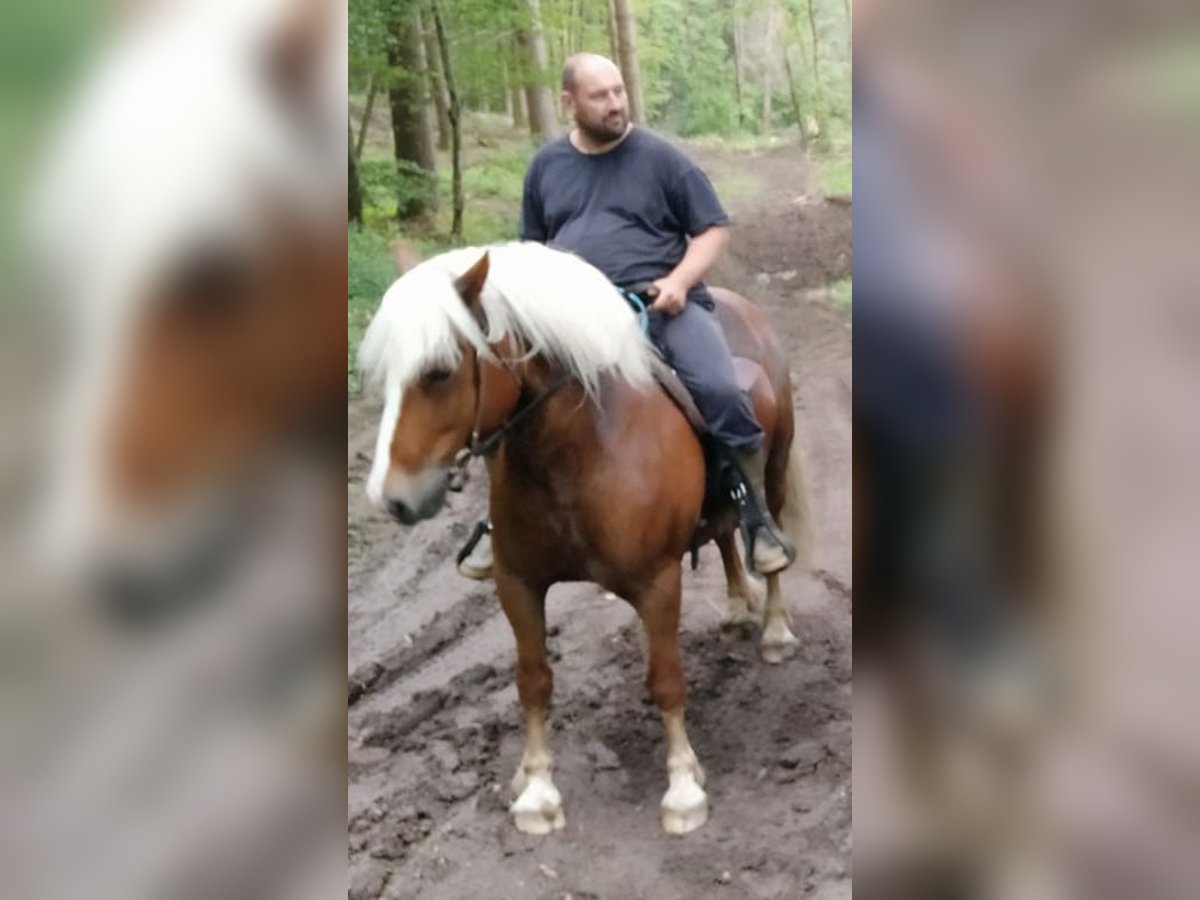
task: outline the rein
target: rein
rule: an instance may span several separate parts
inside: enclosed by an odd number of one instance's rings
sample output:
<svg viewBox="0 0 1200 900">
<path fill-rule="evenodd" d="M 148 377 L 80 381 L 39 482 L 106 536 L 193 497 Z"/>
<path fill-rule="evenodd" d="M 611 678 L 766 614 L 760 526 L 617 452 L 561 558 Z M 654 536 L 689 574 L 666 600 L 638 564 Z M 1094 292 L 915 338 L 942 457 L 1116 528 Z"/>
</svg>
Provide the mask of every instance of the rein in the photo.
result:
<svg viewBox="0 0 1200 900">
<path fill-rule="evenodd" d="M 479 418 L 482 405 L 481 367 L 477 355 L 474 377 L 476 396 L 475 426 L 472 431 L 469 445 L 461 449 L 456 456 L 449 481 L 449 489 L 460 492 L 465 485 L 467 467 L 472 458 L 491 456 L 510 431 L 530 416 L 551 396 L 572 381 L 571 376 L 565 375 L 524 405 L 520 405 L 495 431 L 485 437 L 481 436 L 479 429 Z M 648 301 L 657 297 L 658 289 L 652 282 L 641 282 L 626 286 L 617 286 L 618 291 L 632 308 L 644 333 L 648 332 L 650 311 Z M 522 384 L 514 371 L 511 359 L 501 359 L 504 368 L 520 389 Z"/>
<path fill-rule="evenodd" d="M 509 418 L 492 434 L 481 440 L 478 430 L 472 432 L 470 448 L 463 448 L 472 456 L 488 456 L 492 454 L 510 430 L 532 414 L 543 402 L 571 381 L 570 376 L 564 376 L 523 406 L 519 406 Z"/>
<path fill-rule="evenodd" d="M 483 406 L 481 368 L 477 355 L 474 377 L 476 396 L 475 426 L 472 431 L 469 446 L 462 448 L 456 456 L 449 486 L 451 490 L 461 491 L 466 482 L 466 467 L 473 458 L 491 456 L 510 431 L 532 415 L 546 400 L 573 380 L 570 375 L 565 375 L 526 403 L 517 406 L 513 413 L 491 434 L 482 437 L 479 428 L 479 415 Z M 501 360 L 505 370 L 521 390 L 521 382 L 513 370 L 512 360 Z"/>
</svg>

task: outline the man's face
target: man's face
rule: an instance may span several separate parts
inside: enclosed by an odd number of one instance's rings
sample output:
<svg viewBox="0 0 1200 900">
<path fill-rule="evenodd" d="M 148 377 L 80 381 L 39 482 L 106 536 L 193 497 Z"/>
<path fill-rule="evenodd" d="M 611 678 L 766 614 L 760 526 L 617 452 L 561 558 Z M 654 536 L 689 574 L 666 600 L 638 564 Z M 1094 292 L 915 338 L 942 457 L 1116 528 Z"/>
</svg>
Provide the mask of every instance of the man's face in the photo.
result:
<svg viewBox="0 0 1200 900">
<path fill-rule="evenodd" d="M 615 140 L 624 134 L 629 124 L 628 104 L 622 77 L 616 66 L 604 66 L 581 66 L 576 78 L 576 83 L 573 91 L 564 93 L 564 99 L 580 130 L 597 142 L 606 142 Z"/>
</svg>

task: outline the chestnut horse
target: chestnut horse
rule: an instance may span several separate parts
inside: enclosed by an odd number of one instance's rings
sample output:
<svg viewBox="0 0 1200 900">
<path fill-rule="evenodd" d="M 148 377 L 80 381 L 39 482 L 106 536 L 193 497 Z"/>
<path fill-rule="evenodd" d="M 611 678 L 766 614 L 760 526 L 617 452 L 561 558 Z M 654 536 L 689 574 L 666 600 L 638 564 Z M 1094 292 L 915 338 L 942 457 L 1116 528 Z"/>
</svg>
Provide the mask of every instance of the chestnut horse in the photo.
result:
<svg viewBox="0 0 1200 900">
<path fill-rule="evenodd" d="M 683 413 L 654 383 L 654 352 L 623 299 L 599 271 L 575 256 L 530 242 L 454 251 L 417 265 L 389 289 L 364 338 L 360 359 L 365 377 L 384 388 L 386 401 L 367 493 L 404 525 L 433 516 L 442 506 L 456 456 L 467 444 L 498 436 L 498 451 L 488 460 L 496 590 L 517 642 L 516 679 L 526 722 L 526 747 L 512 787 L 518 796 L 510 809 L 518 829 L 540 835 L 564 825 L 561 795 L 553 783 L 545 720 L 553 682 L 546 655 L 544 601 L 549 586 L 562 581 L 593 581 L 630 602 L 641 618 L 648 639 L 649 689 L 662 715 L 666 735 L 669 788 L 662 801 L 662 824 L 667 833 L 686 834 L 708 818 L 703 773 L 684 727 L 684 686 L 678 645 L 682 558 L 695 538 L 717 540 L 727 572 L 731 621 L 747 620 L 756 602 L 734 542 L 736 515 L 704 508 L 706 472 L 703 445 Z M 786 362 L 762 315 L 748 301 L 728 291 L 714 290 L 732 349 L 750 360 L 738 364 L 752 379 L 749 392 L 768 439 L 768 499 L 772 511 L 794 539 L 803 538 L 804 496 L 793 438 L 791 390 Z M 776 575 L 768 578 L 763 655 L 778 662 L 796 645 Z"/>
</svg>

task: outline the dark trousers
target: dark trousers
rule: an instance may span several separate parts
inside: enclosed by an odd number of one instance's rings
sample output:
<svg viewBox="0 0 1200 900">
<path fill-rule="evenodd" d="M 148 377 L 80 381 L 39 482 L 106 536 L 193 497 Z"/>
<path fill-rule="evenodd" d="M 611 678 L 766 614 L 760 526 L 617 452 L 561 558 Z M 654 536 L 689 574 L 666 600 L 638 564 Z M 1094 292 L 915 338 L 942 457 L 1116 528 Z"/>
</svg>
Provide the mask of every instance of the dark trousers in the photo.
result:
<svg viewBox="0 0 1200 900">
<path fill-rule="evenodd" d="M 714 312 L 697 303 L 689 301 L 677 316 L 654 314 L 649 318 L 649 337 L 690 392 L 710 432 L 717 440 L 734 449 L 756 449 L 761 445 L 763 434 L 746 397 L 737 384 L 731 353 Z"/>
</svg>

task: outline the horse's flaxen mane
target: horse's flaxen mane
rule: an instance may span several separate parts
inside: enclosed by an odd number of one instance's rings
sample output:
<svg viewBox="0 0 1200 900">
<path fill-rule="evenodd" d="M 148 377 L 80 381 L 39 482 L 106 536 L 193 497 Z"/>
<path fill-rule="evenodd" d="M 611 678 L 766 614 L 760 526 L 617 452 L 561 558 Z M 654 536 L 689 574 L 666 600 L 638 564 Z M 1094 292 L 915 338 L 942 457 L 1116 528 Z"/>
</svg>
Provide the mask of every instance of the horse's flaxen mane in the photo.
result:
<svg viewBox="0 0 1200 900">
<path fill-rule="evenodd" d="M 363 340 L 358 361 L 365 381 L 395 396 L 422 373 L 440 367 L 456 367 L 460 361 L 460 340 L 465 340 L 484 355 L 491 355 L 487 346 L 511 335 L 533 356 L 546 356 L 574 375 L 594 397 L 602 375 L 613 375 L 639 387 L 652 383 L 651 349 L 625 302 L 604 275 L 581 258 L 534 243 L 511 243 L 451 251 L 417 265 L 389 288 Z M 488 331 L 484 334 L 455 290 L 453 282 L 487 251 L 490 265 L 481 300 Z"/>
</svg>

